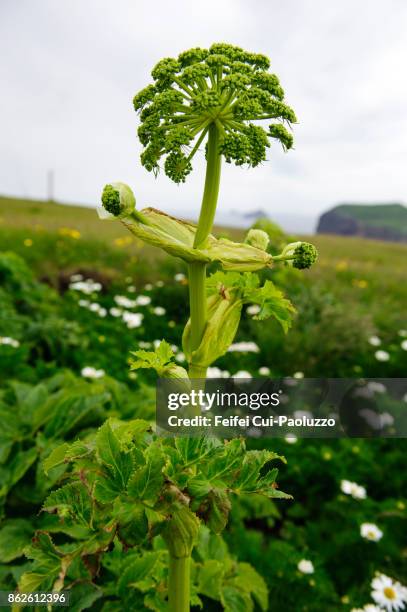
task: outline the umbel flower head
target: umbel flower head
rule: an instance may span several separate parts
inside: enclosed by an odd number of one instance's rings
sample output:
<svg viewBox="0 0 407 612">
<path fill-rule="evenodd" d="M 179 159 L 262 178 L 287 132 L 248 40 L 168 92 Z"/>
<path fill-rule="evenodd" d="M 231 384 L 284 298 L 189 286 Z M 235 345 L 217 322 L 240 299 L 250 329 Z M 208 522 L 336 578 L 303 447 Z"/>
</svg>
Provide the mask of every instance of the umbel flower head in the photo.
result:
<svg viewBox="0 0 407 612">
<path fill-rule="evenodd" d="M 289 126 L 296 121 L 295 113 L 284 101 L 284 92 L 276 75 L 269 72 L 270 62 L 266 56 L 245 51 L 239 47 L 223 43 L 216 43 L 208 49 L 194 48 L 180 54 L 177 58 L 164 58 L 151 70 L 154 82 L 139 92 L 134 98 L 134 107 L 140 114 L 141 124 L 138 130 L 139 139 L 145 148 L 141 155 L 141 162 L 148 171 L 158 172 L 160 159 L 164 160 L 164 170 L 167 176 L 177 183 L 183 182 L 192 169 L 191 161 L 212 125 L 217 127 L 219 135 L 219 152 L 227 162 L 255 167 L 266 159 L 266 152 L 271 138 L 279 140 L 285 150 L 293 146 L 293 135 L 283 124 Z M 266 130 L 257 123 L 264 121 L 271 120 Z"/>
</svg>

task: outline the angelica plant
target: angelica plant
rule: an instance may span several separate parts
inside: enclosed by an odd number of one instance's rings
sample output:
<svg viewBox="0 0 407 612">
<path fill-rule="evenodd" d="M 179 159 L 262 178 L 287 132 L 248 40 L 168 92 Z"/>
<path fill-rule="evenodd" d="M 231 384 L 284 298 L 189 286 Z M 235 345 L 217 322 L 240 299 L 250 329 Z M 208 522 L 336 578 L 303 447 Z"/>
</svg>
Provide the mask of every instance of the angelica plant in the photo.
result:
<svg viewBox="0 0 407 612">
<path fill-rule="evenodd" d="M 190 317 L 185 327 L 181 344 L 188 361 L 188 372 L 175 362 L 171 347 L 164 339 L 154 352 L 135 350 L 131 368 L 154 368 L 160 377 L 178 379 L 180 386 L 203 382 L 208 367 L 228 350 L 237 332 L 244 304 L 258 304 L 257 320 L 274 317 L 287 332 L 295 307 L 269 279 L 263 285 L 255 272 L 281 262 L 304 270 L 316 260 L 316 248 L 304 242 L 291 243 L 276 257 L 267 252 L 268 235 L 260 229 L 250 230 L 242 244 L 211 234 L 218 200 L 222 161 L 254 168 L 266 160 L 266 153 L 272 141 L 278 141 L 286 151 L 294 145 L 290 126 L 297 121 L 293 110 L 287 105 L 277 76 L 269 72 L 269 58 L 226 44 L 215 44 L 208 49 L 195 48 L 159 62 L 152 71 L 153 82 L 134 97 L 134 109 L 140 113 L 139 139 L 144 148 L 140 160 L 146 169 L 158 175 L 160 168 L 173 182 L 183 183 L 192 171 L 192 163 L 200 148 L 205 151 L 206 169 L 201 208 L 197 225 L 174 218 L 154 208 L 137 209 L 134 195 L 127 185 L 114 182 L 104 186 L 101 217 L 119 219 L 136 237 L 185 261 L 188 265 Z M 243 440 L 224 442 L 208 437 L 167 439 L 158 437 L 146 422 L 125 423 L 113 420 L 105 424 L 93 438 L 55 449 L 44 465 L 49 470 L 71 463 L 70 482 L 47 498 L 43 510 L 59 514 L 65 533 L 76 534 L 80 544 L 69 549 L 67 559 L 47 541 L 41 543 L 54 556 L 62 556 L 66 567 L 77 557 L 99 554 L 114 545 L 141 547 L 159 535 L 167 548 L 168 572 L 162 550 L 139 555 L 119 580 L 123 597 L 129 585 L 135 585 L 143 594 L 143 605 L 149 609 L 176 612 L 188 612 L 191 599 L 197 603 L 197 590 L 191 591 L 191 563 L 200 576 L 192 553 L 203 528 L 220 534 L 227 522 L 233 495 L 260 495 L 270 498 L 289 498 L 276 487 L 277 470 L 269 463 L 278 456 L 269 451 L 246 451 Z M 245 570 L 246 578 L 236 573 L 228 579 L 223 565 L 212 565 L 207 578 L 220 590 L 210 594 L 228 610 L 254 610 L 253 597 L 262 610 L 268 609 L 263 581 L 253 570 Z M 22 577 L 22 587 L 33 584 L 42 570 L 41 565 Z M 221 268 L 207 279 L 207 265 L 216 261 Z M 38 549 L 30 553 L 38 560 Z"/>
<path fill-rule="evenodd" d="M 140 161 L 148 171 L 158 174 L 160 169 L 174 182 L 183 183 L 192 171 L 192 162 L 201 147 L 205 148 L 206 172 L 198 225 L 183 222 L 154 209 L 136 211 L 134 196 L 128 187 L 120 183 L 108 184 L 103 191 L 102 200 L 105 211 L 118 218 L 138 237 L 188 262 L 190 319 L 183 337 L 183 349 L 189 361 L 188 376 L 193 379 L 205 379 L 207 367 L 227 350 L 234 338 L 240 318 L 242 301 L 235 298 L 237 291 L 224 292 L 220 283 L 216 297 L 206 295 L 206 269 L 208 264 L 217 260 L 226 271 L 251 272 L 272 266 L 276 262 L 289 262 L 299 268 L 308 268 L 316 259 L 316 249 L 311 245 L 298 242 L 288 247 L 276 258 L 267 253 L 268 236 L 261 230 L 251 230 L 243 244 L 216 238 L 211 234 L 218 200 L 222 161 L 240 166 L 256 167 L 266 160 L 266 153 L 272 141 L 278 141 L 286 151 L 294 145 L 290 126 L 297 121 L 294 111 L 284 100 L 284 92 L 276 75 L 269 72 L 270 60 L 264 55 L 247 52 L 235 46 L 219 42 L 208 49 L 194 48 L 182 53 L 176 58 L 164 58 L 152 69 L 153 82 L 134 96 L 134 109 L 140 113 L 139 139 L 144 148 Z M 262 319 L 284 310 L 287 328 L 293 308 L 268 280 L 261 293 Z"/>
</svg>

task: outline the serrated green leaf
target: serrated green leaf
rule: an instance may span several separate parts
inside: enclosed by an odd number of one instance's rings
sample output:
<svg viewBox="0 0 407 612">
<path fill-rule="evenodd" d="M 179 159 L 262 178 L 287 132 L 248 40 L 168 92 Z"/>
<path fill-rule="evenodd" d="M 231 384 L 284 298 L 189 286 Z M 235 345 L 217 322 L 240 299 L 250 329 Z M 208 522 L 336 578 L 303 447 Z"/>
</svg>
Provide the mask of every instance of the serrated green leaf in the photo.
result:
<svg viewBox="0 0 407 612">
<path fill-rule="evenodd" d="M 253 601 L 249 593 L 234 586 L 225 585 L 221 591 L 221 602 L 224 608 L 225 612 L 253 612 L 254 608 Z"/>
<path fill-rule="evenodd" d="M 118 500 L 114 510 L 114 515 L 118 523 L 118 534 L 121 541 L 127 546 L 133 546 L 138 545 L 145 541 L 148 535 L 148 531 L 149 527 L 145 509 L 141 504 L 124 502 Z"/>
<path fill-rule="evenodd" d="M 245 453 L 241 467 L 235 477 L 233 484 L 233 490 L 244 492 L 256 491 L 258 487 L 257 482 L 260 477 L 260 472 L 265 465 L 274 459 L 278 457 L 275 453 L 267 450 L 253 450 Z M 277 472 L 276 470 L 270 470 L 269 480 L 265 481 L 265 484 L 274 482 Z"/>
<path fill-rule="evenodd" d="M 72 522 L 87 527 L 91 528 L 92 510 L 92 505 L 89 493 L 83 483 L 79 482 L 68 484 L 57 490 L 52 492 L 46 499 L 43 506 L 43 510 L 49 512 L 57 511 L 60 517 L 64 518 L 65 520 L 69 518 Z"/>
<path fill-rule="evenodd" d="M 228 555 L 228 549 L 226 544 L 222 537 L 216 534 L 211 533 L 208 527 L 201 525 L 199 529 L 198 540 L 195 550 L 202 561 L 209 559 L 213 559 L 222 561 L 223 565 Z"/>
<path fill-rule="evenodd" d="M 127 489 L 130 496 L 134 497 L 139 500 L 148 501 L 155 501 L 162 487 L 164 478 L 162 472 L 165 462 L 163 457 L 159 455 L 148 457 L 148 458 L 145 466 L 137 469 L 132 475 L 129 480 Z"/>
<path fill-rule="evenodd" d="M 226 526 L 231 508 L 231 503 L 228 494 L 224 491 L 220 489 L 213 489 L 208 496 L 208 510 L 205 516 L 206 523 L 211 530 L 216 534 L 221 533 Z"/>
<path fill-rule="evenodd" d="M 212 559 L 207 559 L 199 569 L 198 576 L 198 591 L 203 595 L 216 600 L 220 600 L 223 580 L 225 568 L 224 564 L 220 561 Z"/>
<path fill-rule="evenodd" d="M 48 456 L 43 462 L 43 468 L 46 474 L 53 468 L 64 463 L 66 454 L 70 446 L 67 442 L 61 445 L 54 448 Z"/>
<path fill-rule="evenodd" d="M 107 504 L 112 502 L 123 492 L 124 488 L 122 484 L 121 480 L 115 480 L 115 478 L 107 474 L 106 476 L 98 476 L 95 481 L 94 496 L 97 501 L 103 504 Z"/>
<path fill-rule="evenodd" d="M 130 453 L 122 451 L 120 441 L 112 429 L 109 420 L 98 430 L 96 438 L 96 448 L 99 458 L 104 465 L 108 467 L 114 476 L 115 482 L 119 481 L 123 490 L 126 486 L 133 467 L 132 457 Z"/>
<path fill-rule="evenodd" d="M 152 574 L 156 565 L 157 565 L 161 556 L 160 552 L 145 552 L 142 556 L 132 561 L 122 574 L 118 582 L 118 592 L 120 595 L 124 595 L 129 587 L 135 587 L 148 576 Z"/>
<path fill-rule="evenodd" d="M 51 591 L 54 583 L 61 571 L 62 565 L 66 569 L 69 564 L 69 557 L 64 558 L 63 554 L 59 552 L 48 535 L 44 533 L 39 533 L 32 539 L 32 544 L 26 547 L 24 551 L 27 557 L 33 560 L 32 572 L 23 574 L 19 582 L 19 588 L 20 592 L 30 592 L 38 590 Z"/>
<path fill-rule="evenodd" d="M 162 340 L 156 349 L 152 351 L 139 350 L 131 353 L 137 358 L 130 361 L 131 369 L 134 370 L 144 368 L 151 368 L 156 370 L 159 375 L 171 361 L 174 357 L 173 351 L 170 345 L 164 340 Z"/>
<path fill-rule="evenodd" d="M 70 595 L 69 602 L 69 612 L 80 612 L 91 607 L 95 602 L 103 596 L 103 592 L 102 589 L 91 583 L 87 582 L 83 582 L 73 586 L 69 591 Z"/>
<path fill-rule="evenodd" d="M 267 280 L 262 288 L 256 289 L 252 292 L 247 294 L 246 301 L 255 303 L 260 305 L 260 312 L 253 318 L 259 320 L 263 320 L 274 317 L 282 327 L 285 333 L 286 333 L 291 325 L 293 315 L 296 311 L 293 305 L 275 285 L 271 281 Z"/>
<path fill-rule="evenodd" d="M 261 575 L 257 573 L 255 569 L 249 563 L 238 563 L 238 577 L 236 580 L 239 586 L 250 592 L 253 597 L 263 612 L 267 612 L 268 608 L 268 590 L 265 581 Z"/>
</svg>

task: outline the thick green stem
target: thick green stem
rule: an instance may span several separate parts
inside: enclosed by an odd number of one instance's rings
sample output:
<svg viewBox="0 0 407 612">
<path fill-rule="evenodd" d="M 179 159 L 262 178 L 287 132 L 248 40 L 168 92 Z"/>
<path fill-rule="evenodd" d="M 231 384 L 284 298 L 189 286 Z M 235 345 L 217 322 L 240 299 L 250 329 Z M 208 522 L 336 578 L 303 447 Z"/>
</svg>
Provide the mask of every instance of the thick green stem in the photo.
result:
<svg viewBox="0 0 407 612">
<path fill-rule="evenodd" d="M 190 308 L 191 330 L 191 349 L 194 350 L 199 347 L 206 323 L 206 292 L 205 288 L 206 270 L 206 263 L 196 262 L 189 264 L 189 292 Z"/>
<path fill-rule="evenodd" d="M 221 171 L 221 156 L 219 153 L 219 132 L 214 122 L 209 126 L 209 133 L 207 147 L 207 165 L 204 191 L 199 219 L 194 243 L 194 247 L 199 248 L 203 246 L 212 229 L 218 197 Z"/>
<path fill-rule="evenodd" d="M 221 157 L 219 153 L 219 132 L 216 124 L 212 123 L 208 130 L 207 161 L 205 184 L 200 214 L 194 244 L 194 249 L 203 246 L 212 229 L 218 197 L 221 166 Z M 198 262 L 189 264 L 189 288 L 191 331 L 191 351 L 195 350 L 200 346 L 206 323 L 206 264 Z M 205 379 L 207 369 L 191 362 L 188 375 L 193 379 Z"/>
<path fill-rule="evenodd" d="M 190 608 L 190 557 L 175 558 L 170 553 L 169 564 L 168 592 L 169 612 L 189 612 Z"/>
</svg>

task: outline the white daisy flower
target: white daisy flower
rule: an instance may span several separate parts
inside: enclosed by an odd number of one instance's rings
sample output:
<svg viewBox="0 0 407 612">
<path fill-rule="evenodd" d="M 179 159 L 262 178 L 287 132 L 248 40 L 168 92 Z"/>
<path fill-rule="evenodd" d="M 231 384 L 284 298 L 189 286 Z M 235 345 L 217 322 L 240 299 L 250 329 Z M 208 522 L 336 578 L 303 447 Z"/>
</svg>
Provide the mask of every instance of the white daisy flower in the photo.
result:
<svg viewBox="0 0 407 612">
<path fill-rule="evenodd" d="M 242 370 L 240 371 L 239 371 L 233 375 L 233 378 L 240 378 L 251 379 L 253 378 L 251 374 L 247 371 Z"/>
<path fill-rule="evenodd" d="M 304 378 L 304 373 L 300 371 L 293 373 L 293 378 L 300 379 Z"/>
<path fill-rule="evenodd" d="M 86 378 L 97 379 L 102 377 L 105 375 L 105 371 L 102 369 L 97 369 L 93 367 L 89 366 L 82 368 L 81 373 L 82 377 Z"/>
<path fill-rule="evenodd" d="M 340 482 L 341 491 L 347 495 L 351 496 L 355 499 L 366 499 L 366 489 L 362 486 L 354 482 L 345 479 Z"/>
<path fill-rule="evenodd" d="M 117 305 L 124 308 L 134 308 L 136 305 L 136 301 L 132 300 L 125 296 L 124 296 L 119 295 L 114 297 L 114 300 Z"/>
<path fill-rule="evenodd" d="M 407 588 L 395 581 L 391 578 L 383 574 L 378 574 L 371 582 L 372 591 L 371 594 L 372 598 L 380 607 L 388 612 L 398 611 L 404 609 L 407 598 Z"/>
<path fill-rule="evenodd" d="M 9 337 L 0 337 L 0 344 L 10 346 L 14 348 L 18 348 L 20 346 L 20 342 L 17 340 L 13 338 Z"/>
<path fill-rule="evenodd" d="M 184 362 L 185 360 L 185 356 L 183 352 L 179 352 L 175 357 L 175 360 L 179 362 Z"/>
<path fill-rule="evenodd" d="M 148 296 L 141 295 L 137 297 L 135 301 L 135 305 L 140 306 L 146 306 L 150 304 L 151 302 L 151 298 Z"/>
<path fill-rule="evenodd" d="M 186 278 L 185 274 L 181 273 L 177 273 L 176 275 L 175 273 L 174 279 L 175 281 L 180 282 L 184 281 Z"/>
<path fill-rule="evenodd" d="M 270 373 L 270 368 L 269 368 L 266 366 L 261 366 L 258 371 L 261 376 L 268 376 Z"/>
<path fill-rule="evenodd" d="M 158 306 L 153 309 L 153 313 L 158 316 L 162 316 L 166 314 L 166 312 L 165 308 L 161 307 L 162 306 Z"/>
<path fill-rule="evenodd" d="M 142 324 L 144 314 L 138 313 L 124 312 L 122 316 L 123 321 L 124 321 L 129 329 L 140 327 Z"/>
<path fill-rule="evenodd" d="M 407 351 L 407 338 L 405 341 L 404 339 L 401 343 L 401 348 L 406 351 Z"/>
<path fill-rule="evenodd" d="M 92 279 L 88 279 L 84 281 L 77 281 L 69 283 L 69 288 L 73 290 L 80 291 L 86 294 L 90 294 L 94 292 L 101 291 L 102 287 L 101 283 L 93 281 Z"/>
<path fill-rule="evenodd" d="M 378 336 L 374 335 L 368 339 L 368 342 L 373 346 L 380 346 L 381 342 L 381 340 Z"/>
<path fill-rule="evenodd" d="M 381 362 L 385 362 L 389 360 L 390 359 L 390 355 L 387 351 L 381 350 L 379 350 L 374 353 L 376 359 Z"/>
<path fill-rule="evenodd" d="M 260 349 L 259 348 L 256 343 L 249 341 L 248 342 L 244 342 L 234 343 L 229 346 L 228 352 L 251 352 L 258 353 Z"/>
<path fill-rule="evenodd" d="M 303 559 L 298 563 L 297 567 L 300 572 L 306 574 L 313 574 L 314 572 L 314 568 L 313 563 L 309 560 Z"/>
<path fill-rule="evenodd" d="M 375 381 L 369 381 L 366 385 L 368 389 L 374 393 L 384 393 L 387 391 L 386 386 L 382 383 Z"/>
<path fill-rule="evenodd" d="M 82 276 L 84 275 L 77 273 L 79 274 L 74 274 L 70 276 L 70 280 L 72 283 L 80 281 L 82 281 L 84 277 Z"/>
<path fill-rule="evenodd" d="M 287 434 L 284 439 L 287 443 L 292 444 L 296 443 L 298 440 L 297 436 L 294 434 Z"/>
<path fill-rule="evenodd" d="M 127 291 L 130 293 L 135 293 L 136 291 L 136 287 L 134 285 L 130 285 L 127 287 Z"/>
<path fill-rule="evenodd" d="M 153 286 L 151 283 L 147 283 L 144 287 L 146 291 L 147 290 L 148 291 L 152 290 Z"/>
<path fill-rule="evenodd" d="M 106 317 L 107 313 L 107 312 L 106 308 L 102 307 L 100 307 L 98 311 L 98 315 L 103 318 Z"/>
<path fill-rule="evenodd" d="M 115 307 L 111 307 L 109 311 L 110 315 L 114 317 L 118 317 L 122 316 L 122 312 L 124 312 L 119 308 Z"/>
<path fill-rule="evenodd" d="M 362 523 L 360 527 L 360 535 L 364 538 L 370 541 L 374 542 L 378 542 L 382 537 L 383 533 L 375 524 L 371 523 Z"/>
<path fill-rule="evenodd" d="M 253 316 L 257 315 L 260 311 L 261 310 L 260 306 L 256 304 L 251 304 L 253 305 L 248 306 L 246 310 L 247 314 Z"/>
<path fill-rule="evenodd" d="M 207 368 L 207 378 L 229 378 L 231 374 L 227 371 L 222 370 L 219 368 L 215 366 Z"/>
<path fill-rule="evenodd" d="M 160 346 L 161 342 L 161 340 L 157 339 L 153 341 L 153 344 L 154 348 L 158 348 Z"/>
<path fill-rule="evenodd" d="M 90 303 L 89 301 L 84 299 L 80 299 L 78 302 L 79 306 L 84 307 L 89 307 Z"/>
<path fill-rule="evenodd" d="M 98 312 L 100 309 L 101 308 L 99 304 L 97 303 L 90 303 L 89 308 L 90 311 L 93 312 Z"/>
</svg>

